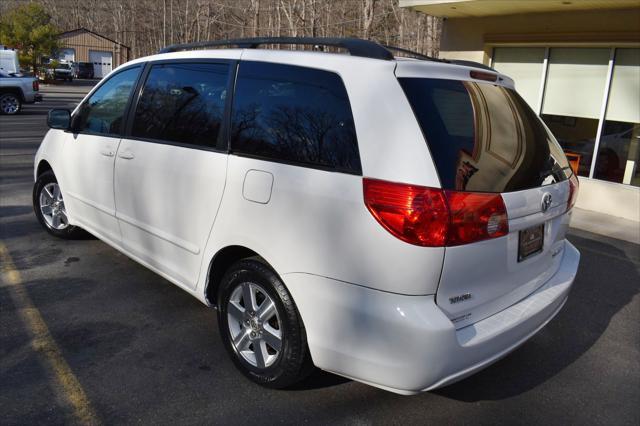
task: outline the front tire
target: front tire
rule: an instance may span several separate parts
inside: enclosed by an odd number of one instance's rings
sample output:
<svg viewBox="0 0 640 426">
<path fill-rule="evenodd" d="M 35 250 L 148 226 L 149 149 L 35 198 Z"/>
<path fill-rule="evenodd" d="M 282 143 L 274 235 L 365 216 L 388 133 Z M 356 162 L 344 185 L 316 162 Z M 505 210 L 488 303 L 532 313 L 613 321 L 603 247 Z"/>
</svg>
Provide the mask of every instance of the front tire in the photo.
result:
<svg viewBox="0 0 640 426">
<path fill-rule="evenodd" d="M 65 239 L 81 238 L 84 232 L 79 228 L 70 224 L 68 218 L 62 194 L 56 178 L 52 171 L 47 171 L 38 176 L 33 189 L 33 204 L 35 214 L 38 220 L 47 232 L 57 237 Z"/>
<path fill-rule="evenodd" d="M 290 386 L 306 378 L 313 369 L 307 345 L 305 329 L 292 297 L 280 279 L 261 259 L 256 257 L 238 261 L 227 272 L 221 282 L 218 298 L 218 324 L 225 347 L 236 366 L 245 376 L 256 383 L 266 387 L 279 389 Z"/>
<path fill-rule="evenodd" d="M 19 96 L 13 93 L 6 93 L 0 95 L 0 114 L 7 115 L 12 115 L 17 114 L 21 110 L 22 104 Z"/>
</svg>

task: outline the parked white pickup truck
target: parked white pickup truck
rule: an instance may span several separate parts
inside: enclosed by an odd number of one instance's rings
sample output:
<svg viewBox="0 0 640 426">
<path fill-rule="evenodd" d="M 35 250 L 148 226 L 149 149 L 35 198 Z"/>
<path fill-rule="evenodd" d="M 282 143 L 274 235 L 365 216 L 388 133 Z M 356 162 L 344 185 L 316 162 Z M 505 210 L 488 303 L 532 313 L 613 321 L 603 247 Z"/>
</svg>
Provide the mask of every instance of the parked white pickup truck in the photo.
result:
<svg viewBox="0 0 640 426">
<path fill-rule="evenodd" d="M 42 101 L 42 96 L 39 92 L 39 83 L 37 78 L 20 76 L 12 73 L 11 74 L 0 70 L 0 114 L 9 114 L 7 115 L 17 114 L 21 109 L 23 104 L 28 104 Z"/>
</svg>

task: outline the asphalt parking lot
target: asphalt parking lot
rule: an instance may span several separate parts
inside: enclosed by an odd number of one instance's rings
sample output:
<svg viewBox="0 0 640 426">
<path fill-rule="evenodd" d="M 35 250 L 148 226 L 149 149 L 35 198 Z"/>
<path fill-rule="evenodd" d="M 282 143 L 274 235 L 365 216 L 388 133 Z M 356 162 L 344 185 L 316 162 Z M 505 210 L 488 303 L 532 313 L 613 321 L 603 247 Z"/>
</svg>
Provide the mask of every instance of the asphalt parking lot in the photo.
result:
<svg viewBox="0 0 640 426">
<path fill-rule="evenodd" d="M 80 82 L 43 88 L 44 103 L 26 106 L 20 116 L 0 117 L 0 250 L 3 254 L 3 279 L 0 285 L 0 424 L 72 424 L 81 422 L 111 424 L 435 424 L 640 424 L 640 246 L 572 229 L 569 239 L 581 250 L 582 261 L 573 292 L 560 314 L 543 330 L 514 353 L 480 373 L 449 387 L 412 397 L 403 397 L 325 373 L 315 373 L 308 381 L 293 389 L 282 391 L 266 390 L 251 383 L 235 370 L 219 340 L 215 313 L 187 294 L 98 240 L 62 241 L 48 235 L 39 227 L 31 208 L 33 156 L 46 130 L 46 112 L 49 108 L 75 105 L 91 86 Z"/>
</svg>

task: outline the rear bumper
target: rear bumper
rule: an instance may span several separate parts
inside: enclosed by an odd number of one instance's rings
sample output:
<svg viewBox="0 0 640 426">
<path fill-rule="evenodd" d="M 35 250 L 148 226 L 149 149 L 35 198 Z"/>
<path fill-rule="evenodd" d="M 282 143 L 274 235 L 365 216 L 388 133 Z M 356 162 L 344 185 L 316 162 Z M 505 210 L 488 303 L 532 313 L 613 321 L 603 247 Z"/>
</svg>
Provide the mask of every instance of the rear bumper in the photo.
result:
<svg viewBox="0 0 640 426">
<path fill-rule="evenodd" d="M 576 275 L 580 256 L 574 246 L 566 242 L 562 263 L 557 273 L 540 288 L 521 301 L 490 317 L 458 330 L 436 304 L 433 296 L 407 296 L 387 293 L 308 274 L 285 274 L 283 278 L 299 308 L 305 324 L 312 359 L 317 367 L 360 381 L 401 394 L 413 394 L 434 389 L 462 379 L 500 359 L 526 341 L 549 322 L 559 311 L 565 302 Z"/>
</svg>

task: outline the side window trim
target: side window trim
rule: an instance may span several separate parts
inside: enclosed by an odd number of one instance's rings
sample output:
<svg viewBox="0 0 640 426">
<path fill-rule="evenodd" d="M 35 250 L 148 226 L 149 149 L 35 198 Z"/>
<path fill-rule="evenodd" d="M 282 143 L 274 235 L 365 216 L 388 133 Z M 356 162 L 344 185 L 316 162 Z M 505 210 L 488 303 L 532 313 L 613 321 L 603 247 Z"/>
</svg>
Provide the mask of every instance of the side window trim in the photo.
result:
<svg viewBox="0 0 640 426">
<path fill-rule="evenodd" d="M 171 59 L 151 61 L 147 62 L 143 71 L 142 71 L 134 92 L 135 96 L 130 105 L 130 109 L 127 112 L 125 127 L 122 137 L 131 140 L 175 146 L 207 151 L 228 153 L 230 144 L 230 130 L 231 110 L 234 86 L 239 61 L 231 59 Z M 184 63 L 201 64 L 226 64 L 229 68 L 227 79 L 227 93 L 226 97 L 221 130 L 215 147 L 210 147 L 183 143 L 158 139 L 145 138 L 133 136 L 132 131 L 135 114 L 138 104 L 152 67 L 155 65 L 172 64 L 186 64 Z"/>
<path fill-rule="evenodd" d="M 137 63 L 130 66 L 126 67 L 111 75 L 106 79 L 102 80 L 90 93 L 81 104 L 77 106 L 71 118 L 72 123 L 77 114 L 80 112 L 83 105 L 90 100 L 95 93 L 110 80 L 123 72 L 125 72 L 135 68 L 140 68 L 141 70 L 137 76 L 134 88 L 129 95 L 123 114 L 124 120 L 120 127 L 120 131 L 117 133 L 109 133 L 109 134 L 86 131 L 74 132 L 74 128 L 66 132 L 77 134 L 95 135 L 105 137 L 117 138 L 119 139 L 123 137 L 126 127 L 131 107 L 135 92 L 140 82 L 146 67 L 146 64 Z"/>
</svg>

